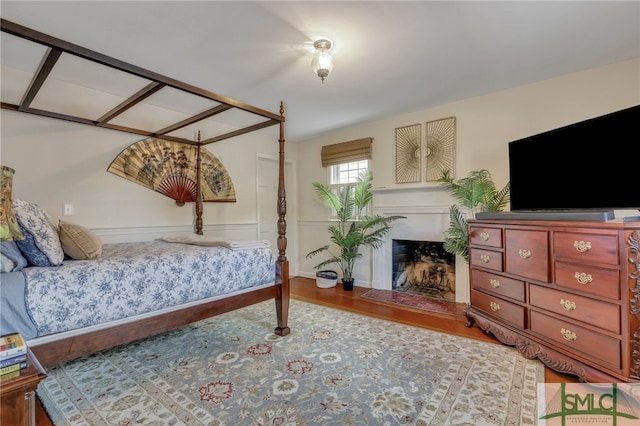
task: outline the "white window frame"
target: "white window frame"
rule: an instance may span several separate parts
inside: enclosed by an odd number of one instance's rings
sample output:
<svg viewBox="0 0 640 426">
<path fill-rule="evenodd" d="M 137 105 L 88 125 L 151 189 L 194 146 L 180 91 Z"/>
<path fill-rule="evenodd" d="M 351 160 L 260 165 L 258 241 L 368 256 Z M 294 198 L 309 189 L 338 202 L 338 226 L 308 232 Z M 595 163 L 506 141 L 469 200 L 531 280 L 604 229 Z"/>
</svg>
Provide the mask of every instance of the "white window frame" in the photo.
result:
<svg viewBox="0 0 640 426">
<path fill-rule="evenodd" d="M 328 185 L 334 194 L 338 194 L 341 189 L 350 183 L 355 183 L 362 172 L 366 171 L 370 169 L 370 162 L 369 158 L 364 160 L 358 160 L 332 165 L 327 167 L 328 171 Z M 334 209 L 330 209 L 329 220 L 337 220 L 337 213 Z M 361 213 L 366 214 L 370 214 L 370 205 Z"/>
</svg>

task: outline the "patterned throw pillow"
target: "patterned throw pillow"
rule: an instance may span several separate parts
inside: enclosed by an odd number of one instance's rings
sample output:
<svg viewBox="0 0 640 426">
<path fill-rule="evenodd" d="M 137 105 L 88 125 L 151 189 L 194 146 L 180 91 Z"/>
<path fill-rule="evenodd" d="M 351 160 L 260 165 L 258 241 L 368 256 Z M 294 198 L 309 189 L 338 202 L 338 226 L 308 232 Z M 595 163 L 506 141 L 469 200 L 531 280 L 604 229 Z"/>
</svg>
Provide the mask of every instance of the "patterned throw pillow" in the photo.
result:
<svg viewBox="0 0 640 426">
<path fill-rule="evenodd" d="M 42 266 L 46 267 L 50 266 L 54 266 L 46 255 L 38 246 L 32 233 L 21 225 L 20 228 L 25 238 L 17 242 L 19 248 L 25 258 L 27 259 L 30 266 Z"/>
<path fill-rule="evenodd" d="M 22 230 L 25 235 L 25 240 L 17 241 L 18 246 L 30 263 L 36 266 L 53 266 L 60 265 L 64 258 L 64 254 L 56 228 L 52 225 L 50 220 L 45 211 L 35 204 L 18 199 L 14 199 L 14 207 L 18 221 Z"/>
</svg>

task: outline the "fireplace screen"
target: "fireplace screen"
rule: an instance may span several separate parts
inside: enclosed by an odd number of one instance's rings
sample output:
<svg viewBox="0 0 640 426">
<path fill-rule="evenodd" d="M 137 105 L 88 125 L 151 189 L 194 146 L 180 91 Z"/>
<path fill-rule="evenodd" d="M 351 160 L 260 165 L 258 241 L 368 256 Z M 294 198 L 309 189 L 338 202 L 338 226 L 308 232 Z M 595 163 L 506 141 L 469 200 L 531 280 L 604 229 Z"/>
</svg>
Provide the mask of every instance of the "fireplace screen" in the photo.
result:
<svg viewBox="0 0 640 426">
<path fill-rule="evenodd" d="M 412 240 L 392 240 L 392 290 L 424 295 L 431 297 L 455 301 L 455 255 L 444 251 L 443 242 L 418 241 Z"/>
</svg>

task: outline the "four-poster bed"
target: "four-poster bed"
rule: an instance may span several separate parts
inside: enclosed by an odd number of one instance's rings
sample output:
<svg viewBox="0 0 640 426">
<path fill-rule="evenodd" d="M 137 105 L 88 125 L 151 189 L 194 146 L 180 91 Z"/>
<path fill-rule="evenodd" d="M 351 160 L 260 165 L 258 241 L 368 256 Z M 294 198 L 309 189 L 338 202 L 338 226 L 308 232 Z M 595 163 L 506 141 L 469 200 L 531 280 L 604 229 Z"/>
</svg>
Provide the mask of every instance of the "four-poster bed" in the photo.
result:
<svg viewBox="0 0 640 426">
<path fill-rule="evenodd" d="M 57 339 L 55 335 L 31 342 L 31 348 L 42 364 L 47 365 L 84 355 L 155 334 L 212 316 L 274 298 L 277 315 L 276 335 L 289 335 L 288 319 L 289 297 L 289 266 L 286 254 L 286 196 L 284 184 L 285 157 L 284 142 L 284 104 L 280 102 L 279 113 L 273 113 L 156 73 L 2 19 L 3 43 L 36 45 L 42 49 L 43 57 L 30 82 L 18 100 L 2 99 L 2 109 L 31 114 L 130 133 L 196 147 L 198 152 L 196 170 L 196 194 L 185 201 L 195 201 L 194 233 L 201 235 L 203 206 L 201 191 L 201 151 L 207 145 L 275 125 L 279 126 L 278 152 L 279 170 L 277 197 L 277 241 L 273 261 L 273 284 L 262 285 L 225 295 L 171 307 L 157 314 L 151 313 L 86 331 L 76 330 Z M 97 117 L 87 117 L 80 114 L 56 111 L 38 106 L 39 97 L 46 94 L 46 83 L 57 63 L 70 59 L 113 71 L 117 76 L 133 76 L 138 88 L 134 93 L 123 97 L 117 106 L 108 108 Z M 196 99 L 199 105 L 204 101 L 205 107 L 194 115 L 185 116 L 160 128 L 149 129 L 133 124 L 127 114 L 150 102 L 155 94 L 166 90 L 175 91 Z M 227 111 L 239 112 L 247 124 L 235 125 L 232 131 L 227 125 L 221 133 L 194 141 L 185 136 L 197 125 L 206 125 L 206 120 L 214 116 L 218 118 Z"/>
</svg>

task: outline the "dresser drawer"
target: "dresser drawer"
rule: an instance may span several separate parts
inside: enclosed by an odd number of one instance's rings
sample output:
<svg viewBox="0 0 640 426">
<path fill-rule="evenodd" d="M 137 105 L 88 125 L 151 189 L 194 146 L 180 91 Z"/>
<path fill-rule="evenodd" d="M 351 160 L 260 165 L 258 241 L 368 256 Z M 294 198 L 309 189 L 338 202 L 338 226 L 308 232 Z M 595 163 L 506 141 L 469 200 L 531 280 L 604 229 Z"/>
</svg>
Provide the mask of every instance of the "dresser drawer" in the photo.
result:
<svg viewBox="0 0 640 426">
<path fill-rule="evenodd" d="M 479 267 L 486 268 L 498 271 L 503 271 L 503 260 L 502 253 L 494 251 L 474 248 L 469 248 L 469 259 L 470 265 Z"/>
<path fill-rule="evenodd" d="M 621 319 L 620 306 L 557 290 L 532 285 L 530 288 L 530 304 L 556 313 L 577 321 L 581 321 L 600 328 L 619 334 L 621 331 Z"/>
<path fill-rule="evenodd" d="M 469 239 L 471 245 L 479 245 L 491 247 L 502 248 L 502 228 L 494 228 L 482 227 L 470 226 L 470 230 Z"/>
<path fill-rule="evenodd" d="M 506 258 L 505 271 L 514 274 L 544 282 L 549 282 L 549 270 L 548 233 L 545 231 L 521 230 L 513 230 L 507 229 L 505 232 L 505 242 Z"/>
<path fill-rule="evenodd" d="M 620 300 L 620 272 L 617 270 L 612 270 L 595 268 L 584 265 L 556 262 L 555 269 L 555 278 L 554 282 L 558 285 L 591 294 L 605 297 L 616 300 Z"/>
<path fill-rule="evenodd" d="M 619 262 L 618 243 L 616 235 L 606 235 L 563 232 L 555 232 L 553 239 L 553 248 L 555 258 L 561 258 L 574 259 L 578 261 L 590 263 L 591 262 L 611 264 L 617 265 Z"/>
<path fill-rule="evenodd" d="M 621 368 L 621 341 L 617 339 L 594 332 L 566 321 L 559 320 L 543 313 L 532 310 L 530 327 L 532 332 L 548 340 L 550 340 L 575 353 L 578 352 L 583 354 L 584 358 L 619 369 Z"/>
<path fill-rule="evenodd" d="M 472 288 L 483 291 L 493 293 L 497 295 L 523 302 L 525 301 L 525 287 L 524 282 L 483 271 L 472 269 L 470 280 Z"/>
<path fill-rule="evenodd" d="M 471 304 L 472 306 L 485 312 L 490 315 L 498 318 L 504 322 L 509 323 L 521 329 L 525 328 L 525 307 L 506 301 L 502 299 L 485 294 L 476 290 L 471 290 Z"/>
</svg>

